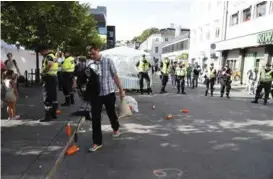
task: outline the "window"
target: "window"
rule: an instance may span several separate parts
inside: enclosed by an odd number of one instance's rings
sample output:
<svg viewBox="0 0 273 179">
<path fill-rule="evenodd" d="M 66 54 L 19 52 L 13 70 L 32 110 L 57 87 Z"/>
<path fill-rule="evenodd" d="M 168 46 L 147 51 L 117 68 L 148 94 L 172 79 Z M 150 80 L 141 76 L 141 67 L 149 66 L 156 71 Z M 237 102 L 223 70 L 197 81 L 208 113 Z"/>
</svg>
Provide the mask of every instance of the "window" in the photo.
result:
<svg viewBox="0 0 273 179">
<path fill-rule="evenodd" d="M 155 47 L 155 53 L 158 53 L 158 47 Z"/>
<path fill-rule="evenodd" d="M 238 24 L 239 14 L 239 12 L 237 12 L 237 13 L 232 15 L 230 21 L 230 26 L 234 26 L 234 25 Z"/>
<path fill-rule="evenodd" d="M 250 7 L 244 10 L 243 11 L 243 22 L 249 21 L 251 18 L 251 5 Z"/>
<path fill-rule="evenodd" d="M 256 17 L 259 17 L 267 15 L 266 14 L 266 7 L 267 1 L 264 1 L 256 5 Z"/>
<path fill-rule="evenodd" d="M 273 1 L 272 2 L 271 0 L 270 7 L 269 13 L 272 14 L 273 12 Z"/>
<path fill-rule="evenodd" d="M 168 42 L 168 38 L 165 38 L 165 42 Z"/>
<path fill-rule="evenodd" d="M 215 37 L 218 38 L 220 34 L 220 29 L 217 27 L 215 31 Z"/>
<path fill-rule="evenodd" d="M 202 28 L 200 28 L 200 38 L 201 42 L 203 39 L 203 35 Z"/>
<path fill-rule="evenodd" d="M 159 38 L 156 38 L 155 41 L 159 41 Z"/>
</svg>

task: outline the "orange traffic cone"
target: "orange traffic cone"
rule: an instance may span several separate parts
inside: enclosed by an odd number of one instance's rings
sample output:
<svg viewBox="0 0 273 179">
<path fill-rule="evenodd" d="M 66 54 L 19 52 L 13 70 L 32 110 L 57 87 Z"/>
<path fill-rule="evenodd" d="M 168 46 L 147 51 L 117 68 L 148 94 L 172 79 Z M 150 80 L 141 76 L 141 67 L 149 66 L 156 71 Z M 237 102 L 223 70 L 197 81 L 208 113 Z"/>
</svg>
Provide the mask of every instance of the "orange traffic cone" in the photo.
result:
<svg viewBox="0 0 273 179">
<path fill-rule="evenodd" d="M 181 112 L 184 113 L 188 113 L 190 111 L 187 109 L 182 109 Z"/>
<path fill-rule="evenodd" d="M 72 130 L 69 122 L 66 127 L 66 134 L 68 137 L 71 136 Z"/>
<path fill-rule="evenodd" d="M 166 119 L 169 120 L 173 118 L 174 117 L 170 114 L 168 115 L 167 115 Z"/>
<path fill-rule="evenodd" d="M 79 151 L 79 147 L 75 144 L 71 146 L 67 149 L 66 154 L 67 155 L 72 155 L 77 152 Z"/>
</svg>

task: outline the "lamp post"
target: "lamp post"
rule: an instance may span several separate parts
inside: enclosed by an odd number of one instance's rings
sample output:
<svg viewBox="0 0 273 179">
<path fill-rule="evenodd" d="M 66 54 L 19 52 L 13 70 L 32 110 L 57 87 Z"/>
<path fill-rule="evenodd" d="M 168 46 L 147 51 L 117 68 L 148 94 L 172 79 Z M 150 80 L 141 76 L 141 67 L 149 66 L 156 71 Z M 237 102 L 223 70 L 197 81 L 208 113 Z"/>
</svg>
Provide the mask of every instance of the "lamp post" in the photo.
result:
<svg viewBox="0 0 273 179">
<path fill-rule="evenodd" d="M 18 41 L 16 41 L 15 46 L 16 46 L 18 51 L 19 51 L 20 47 L 20 42 Z"/>
</svg>

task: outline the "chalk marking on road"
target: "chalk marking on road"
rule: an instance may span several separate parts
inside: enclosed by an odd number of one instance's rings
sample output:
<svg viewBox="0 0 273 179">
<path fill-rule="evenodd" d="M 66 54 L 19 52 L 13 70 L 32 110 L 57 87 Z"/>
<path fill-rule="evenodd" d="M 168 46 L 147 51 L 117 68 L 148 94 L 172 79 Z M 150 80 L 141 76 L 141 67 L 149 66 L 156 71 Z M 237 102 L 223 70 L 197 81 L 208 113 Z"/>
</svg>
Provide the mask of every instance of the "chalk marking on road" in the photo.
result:
<svg viewBox="0 0 273 179">
<path fill-rule="evenodd" d="M 175 168 L 165 168 L 163 169 L 157 169 L 153 170 L 153 173 L 156 177 L 161 178 L 167 178 L 169 176 L 176 177 L 174 178 L 179 179 L 182 175 L 183 174 L 182 170 Z"/>
</svg>

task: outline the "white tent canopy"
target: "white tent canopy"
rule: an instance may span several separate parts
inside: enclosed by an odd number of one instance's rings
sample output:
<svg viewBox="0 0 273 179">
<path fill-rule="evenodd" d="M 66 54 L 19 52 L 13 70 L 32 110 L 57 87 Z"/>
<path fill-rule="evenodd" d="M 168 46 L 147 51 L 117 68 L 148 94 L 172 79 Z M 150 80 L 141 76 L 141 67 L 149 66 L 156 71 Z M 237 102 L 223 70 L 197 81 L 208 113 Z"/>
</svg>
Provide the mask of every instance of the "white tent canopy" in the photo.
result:
<svg viewBox="0 0 273 179">
<path fill-rule="evenodd" d="M 138 76 L 137 78 L 138 73 L 136 68 L 136 64 L 142 57 L 142 55 L 145 55 L 147 60 L 153 65 L 153 61 L 151 60 L 151 56 L 149 53 L 139 50 L 125 46 L 120 46 L 122 47 L 118 47 L 102 51 L 101 53 L 103 56 L 110 57 L 114 62 L 121 80 L 122 78 L 124 88 L 130 89 L 138 89 L 139 87 Z"/>
</svg>

